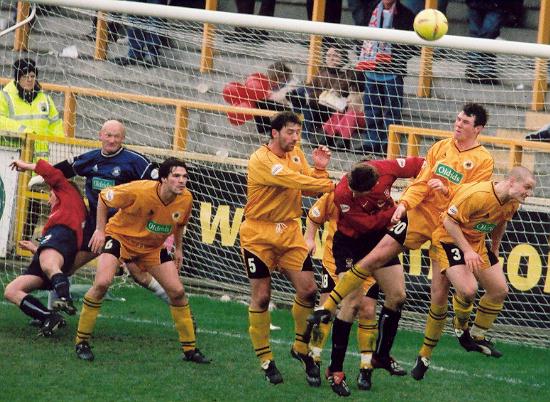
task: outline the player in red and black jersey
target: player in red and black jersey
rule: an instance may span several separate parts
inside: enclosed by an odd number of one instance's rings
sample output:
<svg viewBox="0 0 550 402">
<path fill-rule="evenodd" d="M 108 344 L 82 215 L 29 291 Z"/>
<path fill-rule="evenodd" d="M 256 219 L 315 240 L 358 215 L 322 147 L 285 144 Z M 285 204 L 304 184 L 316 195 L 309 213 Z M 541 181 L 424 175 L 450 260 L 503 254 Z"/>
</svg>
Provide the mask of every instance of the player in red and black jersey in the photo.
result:
<svg viewBox="0 0 550 402">
<path fill-rule="evenodd" d="M 336 272 L 340 277 L 358 261 L 371 251 L 385 234 L 395 209 L 395 203 L 391 195 L 391 188 L 397 178 L 413 178 L 418 174 L 424 162 L 424 158 L 411 157 L 392 160 L 363 161 L 355 165 L 350 172 L 343 177 L 335 189 L 334 201 L 339 212 L 337 228 L 333 241 L 333 253 L 336 265 Z M 362 314 L 363 318 L 368 317 L 372 322 L 364 321 L 375 327 L 376 305 L 379 289 L 375 282 L 365 294 L 364 285 L 344 298 L 333 324 L 331 363 L 327 370 L 327 376 L 334 391 L 345 396 L 347 386 L 343 380 L 343 364 L 348 343 L 351 327 L 359 309 L 370 314 Z M 358 383 L 360 389 L 370 390 L 373 364 L 370 360 L 371 353 L 363 353 Z M 394 360 L 390 372 L 393 375 L 406 375 L 405 371 Z M 399 258 L 395 257 L 386 263 L 386 266 L 400 266 Z M 376 348 L 383 338 L 379 337 Z"/>
<path fill-rule="evenodd" d="M 34 290 L 39 289 L 55 289 L 60 298 L 56 302 L 53 309 L 64 311 L 70 315 L 74 315 L 76 310 L 70 297 L 68 275 L 73 265 L 75 256 L 83 241 L 83 227 L 86 216 L 86 209 L 80 192 L 63 175 L 61 171 L 53 167 L 46 161 L 40 160 L 36 163 L 29 163 L 18 160 L 11 163 L 11 168 L 20 171 L 33 171 L 42 176 L 51 189 L 49 203 L 51 207 L 51 212 L 43 230 L 39 245 L 28 268 L 22 274 L 7 285 L 4 294 L 5 298 L 18 306 L 24 313 L 41 322 L 41 331 L 44 336 L 49 336 L 58 328 L 65 324 L 63 318 L 55 312 L 49 310 L 37 299 L 28 293 Z"/>
</svg>

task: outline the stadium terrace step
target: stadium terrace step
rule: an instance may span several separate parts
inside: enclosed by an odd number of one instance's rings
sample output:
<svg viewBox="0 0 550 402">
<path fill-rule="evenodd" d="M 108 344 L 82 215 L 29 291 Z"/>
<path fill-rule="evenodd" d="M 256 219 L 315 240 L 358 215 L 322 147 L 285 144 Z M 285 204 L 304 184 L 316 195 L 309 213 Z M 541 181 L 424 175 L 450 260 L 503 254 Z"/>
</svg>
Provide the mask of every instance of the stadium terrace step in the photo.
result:
<svg viewBox="0 0 550 402">
<path fill-rule="evenodd" d="M 525 117 L 525 128 L 529 130 L 536 131 L 546 125 L 550 124 L 550 113 L 535 112 L 527 111 Z"/>
</svg>

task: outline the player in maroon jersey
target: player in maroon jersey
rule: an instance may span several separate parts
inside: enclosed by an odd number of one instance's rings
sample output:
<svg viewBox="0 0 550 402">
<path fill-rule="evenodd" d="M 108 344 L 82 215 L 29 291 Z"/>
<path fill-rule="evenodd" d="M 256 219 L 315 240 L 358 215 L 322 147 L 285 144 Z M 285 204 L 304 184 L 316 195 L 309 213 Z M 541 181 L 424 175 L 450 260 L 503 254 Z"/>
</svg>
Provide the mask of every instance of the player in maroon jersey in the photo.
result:
<svg viewBox="0 0 550 402">
<path fill-rule="evenodd" d="M 363 161 L 355 165 L 349 173 L 344 176 L 335 188 L 334 201 L 339 212 L 337 228 L 333 241 L 333 254 L 336 265 L 336 274 L 341 276 L 359 260 L 371 251 L 385 234 L 395 209 L 395 203 L 391 195 L 391 188 L 397 178 L 413 178 L 418 174 L 425 159 L 418 157 L 410 157 L 393 160 L 379 160 Z M 379 290 L 375 282 L 365 295 L 364 286 L 346 297 L 334 321 L 332 332 L 332 345 L 331 362 L 327 370 L 326 375 L 334 392 L 340 395 L 349 395 L 349 390 L 344 380 L 343 365 L 351 327 L 359 310 L 370 312 L 362 315 L 373 319 L 365 321 L 370 326 L 376 327 L 376 303 Z M 377 367 L 375 359 L 371 358 L 372 353 L 362 352 L 361 368 L 357 381 L 359 389 L 368 390 L 371 386 L 372 369 Z M 393 375 L 403 376 L 407 373 L 392 358 L 392 364 L 386 369 Z M 379 323 L 380 331 L 376 345 L 386 341 L 382 323 Z M 400 265 L 400 260 L 396 257 L 388 261 L 387 266 Z"/>
<path fill-rule="evenodd" d="M 40 329 L 43 336 L 51 336 L 54 331 L 65 325 L 65 321 L 57 312 L 49 310 L 36 298 L 28 293 L 38 289 L 54 289 L 60 297 L 54 306 L 54 310 L 61 310 L 72 316 L 77 312 L 71 299 L 67 274 L 71 270 L 75 256 L 81 245 L 83 236 L 82 230 L 86 214 L 86 209 L 81 195 L 77 188 L 65 178 L 62 172 L 42 159 L 33 164 L 18 160 L 11 163 L 10 167 L 18 171 L 33 171 L 42 176 L 51 189 L 49 201 L 51 211 L 43 230 L 39 245 L 28 268 L 19 276 L 7 285 L 4 292 L 5 298 L 18 306 L 27 315 L 42 322 Z"/>
</svg>

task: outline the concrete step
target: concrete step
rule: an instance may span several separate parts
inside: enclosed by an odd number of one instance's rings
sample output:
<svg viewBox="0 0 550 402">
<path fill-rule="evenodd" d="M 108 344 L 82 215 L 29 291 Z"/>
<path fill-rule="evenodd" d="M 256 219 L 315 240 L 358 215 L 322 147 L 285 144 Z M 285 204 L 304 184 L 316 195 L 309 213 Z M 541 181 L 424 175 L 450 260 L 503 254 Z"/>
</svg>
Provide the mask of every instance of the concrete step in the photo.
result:
<svg viewBox="0 0 550 402">
<path fill-rule="evenodd" d="M 525 114 L 525 122 L 524 127 L 531 131 L 536 131 L 546 125 L 550 124 L 550 113 L 527 111 Z"/>
</svg>

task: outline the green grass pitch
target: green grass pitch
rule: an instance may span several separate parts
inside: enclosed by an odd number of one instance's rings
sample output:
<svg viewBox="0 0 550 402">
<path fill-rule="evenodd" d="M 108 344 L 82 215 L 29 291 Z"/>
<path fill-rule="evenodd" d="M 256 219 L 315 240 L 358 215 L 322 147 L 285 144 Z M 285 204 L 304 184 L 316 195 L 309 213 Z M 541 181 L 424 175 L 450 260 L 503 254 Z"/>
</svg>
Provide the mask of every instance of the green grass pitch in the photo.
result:
<svg viewBox="0 0 550 402">
<path fill-rule="evenodd" d="M 73 344 L 78 317 L 68 317 L 68 325 L 51 338 L 36 337 L 37 329 L 28 325 L 29 319 L 14 306 L 5 302 L 0 302 L 0 401 L 176 401 L 322 401 L 338 399 L 325 380 L 320 388 L 312 388 L 307 385 L 301 366 L 288 354 L 294 334 L 289 310 L 277 310 L 272 313 L 272 323 L 282 329 L 271 331 L 272 345 L 278 366 L 284 376 L 284 384 L 273 386 L 265 381 L 253 352 L 247 330 L 247 306 L 236 302 L 223 302 L 203 296 L 191 296 L 191 306 L 198 323 L 198 347 L 213 360 L 212 365 L 198 365 L 181 361 L 178 341 L 167 306 L 147 292 L 137 288 L 119 288 L 113 292 L 116 296 L 126 298 L 125 302 L 105 301 L 91 342 L 97 359 L 91 363 L 77 360 Z M 409 376 L 398 378 L 381 371 L 374 372 L 372 391 L 358 391 L 355 385 L 359 357 L 357 353 L 354 330 L 346 361 L 346 371 L 352 394 L 347 400 L 408 401 L 550 401 L 550 350 L 497 342 L 504 354 L 501 359 L 488 358 L 476 353 L 466 353 L 451 336 L 444 336 L 435 352 L 432 364 L 424 380 L 417 382 Z M 422 339 L 421 333 L 399 331 L 392 354 L 410 371 Z M 330 350 L 324 350 L 323 367 L 327 366 Z"/>
</svg>

